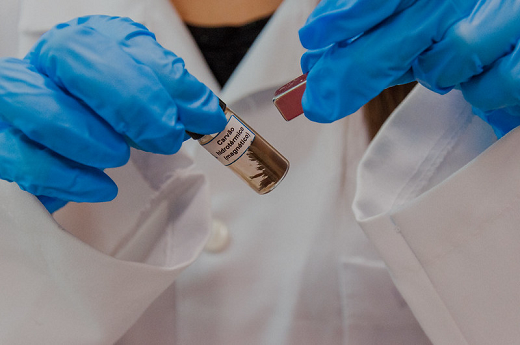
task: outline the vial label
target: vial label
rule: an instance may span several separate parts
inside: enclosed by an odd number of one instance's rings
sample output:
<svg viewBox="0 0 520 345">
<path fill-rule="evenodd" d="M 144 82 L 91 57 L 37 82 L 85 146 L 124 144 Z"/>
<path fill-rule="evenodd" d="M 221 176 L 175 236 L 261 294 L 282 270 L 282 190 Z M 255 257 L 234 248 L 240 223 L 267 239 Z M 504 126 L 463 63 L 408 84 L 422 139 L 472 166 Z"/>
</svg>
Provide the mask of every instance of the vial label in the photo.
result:
<svg viewBox="0 0 520 345">
<path fill-rule="evenodd" d="M 243 155 L 251 145 L 255 137 L 254 133 L 235 116 L 231 116 L 225 129 L 214 137 L 211 141 L 203 145 L 209 152 L 223 164 L 227 166 L 233 163 Z"/>
</svg>

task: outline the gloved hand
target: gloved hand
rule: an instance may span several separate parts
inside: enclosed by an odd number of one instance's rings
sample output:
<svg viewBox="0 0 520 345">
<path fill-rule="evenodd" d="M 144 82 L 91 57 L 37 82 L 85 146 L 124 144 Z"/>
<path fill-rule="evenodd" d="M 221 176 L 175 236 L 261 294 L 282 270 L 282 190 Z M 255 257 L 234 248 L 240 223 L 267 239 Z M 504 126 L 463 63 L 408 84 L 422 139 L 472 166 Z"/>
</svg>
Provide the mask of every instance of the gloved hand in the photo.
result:
<svg viewBox="0 0 520 345">
<path fill-rule="evenodd" d="M 103 16 L 93 16 L 76 19 L 57 26 L 43 35 L 23 60 L 9 58 L 0 60 L 0 178 L 18 183 L 21 188 L 38 196 L 51 213 L 68 201 L 87 202 L 109 201 L 117 195 L 117 186 L 102 170 L 123 165 L 129 160 L 129 145 L 151 152 L 165 154 L 174 154 L 187 137 L 185 130 L 202 134 L 214 133 L 223 129 L 226 123 L 225 116 L 219 106 L 218 98 L 204 85 L 186 71 L 183 60 L 160 46 L 151 32 L 129 19 Z"/>
<path fill-rule="evenodd" d="M 518 54 L 514 49 L 520 39 L 520 2 L 515 0 L 436 0 L 322 0 L 300 31 L 300 41 L 309 51 L 302 57 L 302 70 L 308 73 L 306 91 L 302 103 L 306 116 L 312 120 L 320 122 L 331 122 L 352 113 L 389 86 L 405 83 L 415 80 L 436 92 L 444 93 L 455 87 L 462 89 L 467 100 L 477 108 L 476 112 L 491 123 L 498 135 L 502 126 L 497 112 L 491 117 L 489 112 L 500 108 L 509 107 L 498 112 L 520 115 L 514 106 L 520 102 L 517 91 L 520 85 L 519 73 L 520 63 Z M 510 117 L 504 121 L 504 128 L 519 122 L 515 119 Z"/>
</svg>

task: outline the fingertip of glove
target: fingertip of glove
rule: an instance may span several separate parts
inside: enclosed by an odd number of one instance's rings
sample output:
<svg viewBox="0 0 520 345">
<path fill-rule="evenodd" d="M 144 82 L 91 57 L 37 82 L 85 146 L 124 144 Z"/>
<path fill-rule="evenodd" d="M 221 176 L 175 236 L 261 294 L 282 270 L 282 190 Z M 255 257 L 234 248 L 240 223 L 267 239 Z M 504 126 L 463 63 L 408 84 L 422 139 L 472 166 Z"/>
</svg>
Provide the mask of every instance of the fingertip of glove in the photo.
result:
<svg viewBox="0 0 520 345">
<path fill-rule="evenodd" d="M 309 91 L 309 83 L 302 99 L 302 106 L 305 116 L 311 121 L 325 124 L 334 122 L 347 116 L 357 111 L 358 110 L 353 103 L 351 104 L 345 101 L 345 95 L 334 93 L 322 95 L 313 93 L 313 91 Z"/>
<path fill-rule="evenodd" d="M 225 114 L 221 107 L 219 98 L 212 93 L 206 86 L 203 86 L 205 90 L 196 100 L 190 104 L 184 104 L 180 109 L 180 118 L 187 131 L 194 133 L 203 135 L 217 133 L 223 130 L 228 122 Z"/>
<path fill-rule="evenodd" d="M 78 197 L 70 200 L 72 201 L 83 202 L 106 202 L 115 199 L 118 193 L 118 188 L 116 184 L 113 180 L 100 170 L 99 169 L 99 174 L 94 174 L 91 176 L 84 174 L 79 178 L 77 182 L 79 189 L 77 193 Z"/>
<path fill-rule="evenodd" d="M 334 121 L 330 116 L 330 112 L 328 112 L 326 107 L 320 105 L 319 101 L 310 97 L 305 92 L 302 98 L 302 106 L 304 115 L 311 121 L 319 123 L 330 123 Z"/>
<path fill-rule="evenodd" d="M 102 170 L 86 166 L 66 169 L 56 167 L 47 173 L 47 179 L 44 181 L 31 180 L 27 181 L 16 181 L 21 189 L 37 196 L 47 209 L 52 212 L 66 204 L 68 201 L 79 202 L 102 202 L 114 200 L 118 193 L 118 188 L 114 181 L 103 172 Z"/>
<path fill-rule="evenodd" d="M 123 146 L 121 144 L 119 148 L 114 150 L 112 154 L 113 159 L 111 160 L 113 163 L 111 167 L 119 167 L 124 165 L 127 164 L 130 158 L 130 147 L 125 141 Z"/>
<path fill-rule="evenodd" d="M 343 106 L 341 99 L 337 97 L 338 95 L 334 88 L 330 85 L 321 83 L 322 79 L 315 71 L 311 71 L 308 75 L 306 89 L 302 97 L 302 106 L 305 116 L 311 121 L 319 123 L 330 123 L 344 116 L 339 116 L 335 113 L 338 113 L 337 109 Z"/>
<path fill-rule="evenodd" d="M 118 188 L 115 182 L 101 169 L 70 162 L 68 166 L 62 165 L 61 167 L 57 166 L 50 170 L 47 175 L 48 177 L 43 186 L 39 188 L 38 193 L 32 193 L 38 195 L 44 195 L 70 201 L 81 202 L 101 202 L 113 200 L 117 196 Z"/>
<path fill-rule="evenodd" d="M 186 131 L 194 134 L 197 136 L 202 136 L 221 132 L 226 127 L 227 123 L 227 118 L 218 116 L 217 117 L 213 116 L 208 120 L 198 124 L 186 126 Z M 192 138 L 194 136 L 188 136 L 188 138 Z"/>
<path fill-rule="evenodd" d="M 212 117 L 213 118 L 212 129 L 212 130 L 217 130 L 213 132 L 210 133 L 214 133 L 222 131 L 226 126 L 228 122 L 228 121 L 224 112 L 219 106 L 218 108 Z"/>
<path fill-rule="evenodd" d="M 313 28 L 307 24 L 306 24 L 298 30 L 298 33 L 300 42 L 304 48 L 309 49 L 315 49 L 320 48 L 320 44 L 315 41 L 313 32 Z"/>
<path fill-rule="evenodd" d="M 51 214 L 57 211 L 63 207 L 68 203 L 68 201 L 52 197 L 44 196 L 37 196 L 37 197 L 47 210 Z"/>
<path fill-rule="evenodd" d="M 76 157 L 71 158 L 79 161 L 79 162 L 99 169 L 112 168 L 123 166 L 128 163 L 130 156 L 130 148 L 133 142 L 126 137 L 120 136 L 123 139 L 112 140 L 108 140 L 105 142 L 94 142 L 91 146 L 93 150 L 83 150 L 83 156 L 81 160 Z"/>
</svg>

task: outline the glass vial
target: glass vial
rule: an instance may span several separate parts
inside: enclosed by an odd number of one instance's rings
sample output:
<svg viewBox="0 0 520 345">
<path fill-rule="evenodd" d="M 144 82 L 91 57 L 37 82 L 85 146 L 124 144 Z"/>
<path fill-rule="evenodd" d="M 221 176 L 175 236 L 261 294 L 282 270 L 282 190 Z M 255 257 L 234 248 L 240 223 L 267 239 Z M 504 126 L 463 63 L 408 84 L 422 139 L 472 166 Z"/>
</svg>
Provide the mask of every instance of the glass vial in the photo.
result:
<svg viewBox="0 0 520 345">
<path fill-rule="evenodd" d="M 189 133 L 192 138 L 198 140 L 201 145 L 224 165 L 228 167 L 251 187 L 255 191 L 260 194 L 266 194 L 275 188 L 285 176 L 289 168 L 289 161 L 255 131 L 237 116 L 233 111 L 228 108 L 224 102 L 220 101 L 220 105 L 224 112 L 228 120 L 226 128 L 222 131 L 218 133 L 209 135 L 201 135 L 193 133 Z"/>
</svg>

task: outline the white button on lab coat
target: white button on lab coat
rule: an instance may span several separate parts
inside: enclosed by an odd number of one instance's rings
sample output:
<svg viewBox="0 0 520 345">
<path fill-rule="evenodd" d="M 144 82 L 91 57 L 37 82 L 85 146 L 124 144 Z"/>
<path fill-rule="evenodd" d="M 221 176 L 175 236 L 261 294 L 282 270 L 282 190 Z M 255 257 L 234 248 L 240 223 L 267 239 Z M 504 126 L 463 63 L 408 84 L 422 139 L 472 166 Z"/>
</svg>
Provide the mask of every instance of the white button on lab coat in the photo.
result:
<svg viewBox="0 0 520 345">
<path fill-rule="evenodd" d="M 330 125 L 314 124 L 301 117 L 286 124 L 270 102 L 275 89 L 299 74 L 299 58 L 302 52 L 296 33 L 317 1 L 313 0 L 285 0 L 222 91 L 221 91 L 189 34 L 167 0 L 123 0 L 111 1 L 23 0 L 20 14 L 20 39 L 10 45 L 25 53 L 41 33 L 57 23 L 78 16 L 96 13 L 128 16 L 148 26 L 161 44 L 184 58 L 189 71 L 213 89 L 224 101 L 287 157 L 292 164 L 288 175 L 275 191 L 260 197 L 194 142 L 188 142 L 181 153 L 171 156 L 153 155 L 134 150 L 128 166 L 108 171 L 121 188 L 117 200 L 103 204 L 70 204 L 55 214 L 64 232 L 31 196 L 19 191 L 14 184 L 0 183 L 1 200 L 10 200 L 0 207 L 1 232 L 0 265 L 4 278 L 0 310 L 17 310 L 16 315 L 0 315 L 0 343 L 19 344 L 180 344 L 429 344 L 407 302 L 431 338 L 440 344 L 465 343 L 457 334 L 460 326 L 482 327 L 474 318 L 462 324 L 445 317 L 463 309 L 461 303 L 443 304 L 435 299 L 436 287 L 425 283 L 429 275 L 408 249 L 395 257 L 389 254 L 407 247 L 387 234 L 387 207 L 374 213 L 371 205 L 413 195 L 416 189 L 389 189 L 388 176 L 370 175 L 390 170 L 373 171 L 373 161 L 379 162 L 382 139 L 377 139 L 364 161 L 356 206 L 358 218 L 386 261 L 405 299 L 401 297 L 378 254 L 358 225 L 351 210 L 357 165 L 367 145 L 363 120 L 359 113 Z M 435 138 L 439 127 L 411 121 L 412 129 L 402 134 L 389 125 L 383 134 L 410 150 L 419 139 Z M 419 92 L 407 101 L 413 109 L 424 108 L 422 102 L 444 104 L 443 117 L 429 116 L 434 125 L 459 112 L 449 96 L 440 98 Z M 222 251 L 200 254 L 207 242 L 213 219 L 223 223 L 232 239 Z M 492 141 L 492 136 L 481 145 L 462 136 L 452 152 L 477 154 Z M 401 161 L 390 161 L 389 167 L 401 169 L 389 175 L 397 179 L 413 171 L 422 157 L 412 157 L 410 165 L 401 165 Z M 440 181 L 454 171 L 432 168 L 430 181 Z M 421 128 L 428 133 L 416 138 L 416 128 Z M 451 157 L 457 163 L 459 156 L 441 155 L 436 158 Z M 406 271 L 411 265 L 418 278 Z"/>
<path fill-rule="evenodd" d="M 204 250 L 208 252 L 214 253 L 218 253 L 224 251 L 230 244 L 231 240 L 231 236 L 228 227 L 222 222 L 218 220 L 214 219 L 212 223 L 210 234 L 208 239 L 204 246 Z"/>
</svg>

